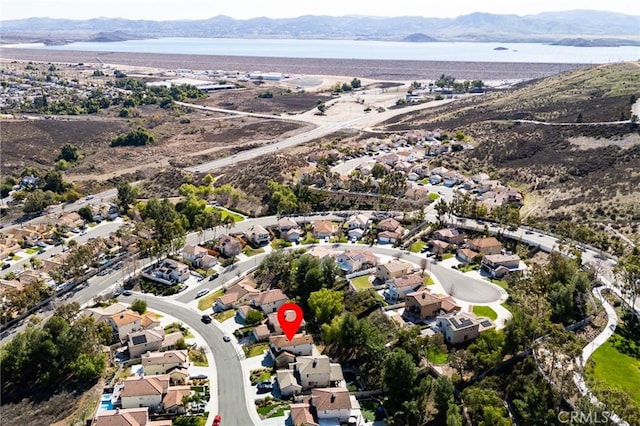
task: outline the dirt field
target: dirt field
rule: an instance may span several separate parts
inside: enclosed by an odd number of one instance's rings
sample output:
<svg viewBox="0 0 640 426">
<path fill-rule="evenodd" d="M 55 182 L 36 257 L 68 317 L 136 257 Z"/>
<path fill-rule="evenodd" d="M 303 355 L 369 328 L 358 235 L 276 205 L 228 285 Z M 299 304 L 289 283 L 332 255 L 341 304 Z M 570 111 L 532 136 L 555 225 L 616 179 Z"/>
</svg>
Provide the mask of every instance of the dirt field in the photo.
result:
<svg viewBox="0 0 640 426">
<path fill-rule="evenodd" d="M 187 68 L 197 70 L 236 70 L 247 72 L 258 70 L 265 72 L 280 72 L 292 74 L 330 75 L 349 76 L 382 80 L 413 80 L 438 78 L 442 73 L 454 75 L 458 79 L 481 79 L 486 80 L 509 79 L 534 79 L 588 66 L 584 64 L 532 63 L 455 62 L 441 61 L 407 61 L 337 59 L 283 58 L 194 55 L 151 54 L 139 53 L 60 51 L 53 51 L 30 49 L 14 49 L 0 48 L 0 57 L 7 59 L 18 59 L 34 61 L 72 63 L 98 64 L 97 58 L 108 64 L 116 64 L 171 69 Z"/>
</svg>

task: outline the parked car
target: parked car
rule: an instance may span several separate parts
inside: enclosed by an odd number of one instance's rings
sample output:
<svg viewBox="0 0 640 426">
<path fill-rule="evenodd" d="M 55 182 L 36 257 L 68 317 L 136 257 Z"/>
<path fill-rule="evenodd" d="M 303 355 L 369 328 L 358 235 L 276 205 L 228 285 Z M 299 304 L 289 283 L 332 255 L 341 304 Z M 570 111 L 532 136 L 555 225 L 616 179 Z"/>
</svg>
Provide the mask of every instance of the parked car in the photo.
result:
<svg viewBox="0 0 640 426">
<path fill-rule="evenodd" d="M 205 314 L 206 315 L 202 315 L 201 321 L 207 324 L 208 324 L 212 322 L 212 318 L 209 315 Z"/>
<path fill-rule="evenodd" d="M 197 298 L 201 297 L 209 293 L 211 291 L 208 289 L 203 289 L 197 292 L 196 297 Z"/>
<path fill-rule="evenodd" d="M 214 419 L 212 426 L 221 426 L 221 416 L 218 414 L 217 414 Z"/>
<path fill-rule="evenodd" d="M 7 263 L 4 263 L 1 268 L 3 270 L 8 269 L 11 265 Z"/>
<path fill-rule="evenodd" d="M 212 281 L 220 275 L 216 272 L 215 272 L 210 276 L 209 276 L 208 280 L 211 281 Z"/>
<path fill-rule="evenodd" d="M 126 296 L 130 296 L 132 295 L 132 291 L 130 290 L 124 290 L 122 293 L 122 295 Z"/>
<path fill-rule="evenodd" d="M 191 379 L 205 380 L 209 377 L 205 374 L 196 374 L 198 375 L 191 376 Z"/>
<path fill-rule="evenodd" d="M 225 335 L 224 334 L 223 339 L 225 342 L 230 342 L 231 339 L 229 335 Z"/>
<path fill-rule="evenodd" d="M 263 392 L 270 391 L 273 389 L 273 385 L 271 381 L 270 380 L 266 380 L 257 384 L 257 390 Z"/>
</svg>

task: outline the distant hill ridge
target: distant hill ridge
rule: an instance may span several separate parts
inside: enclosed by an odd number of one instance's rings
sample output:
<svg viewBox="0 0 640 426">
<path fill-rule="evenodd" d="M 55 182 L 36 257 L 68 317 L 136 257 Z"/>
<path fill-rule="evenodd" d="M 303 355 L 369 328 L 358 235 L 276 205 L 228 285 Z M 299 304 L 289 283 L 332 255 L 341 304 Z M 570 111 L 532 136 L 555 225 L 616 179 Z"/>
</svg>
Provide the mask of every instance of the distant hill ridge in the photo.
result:
<svg viewBox="0 0 640 426">
<path fill-rule="evenodd" d="M 87 20 L 40 18 L 1 21 L 4 38 L 9 38 L 12 33 L 44 33 L 48 35 L 77 33 L 88 39 L 87 34 L 123 32 L 131 38 L 160 37 L 207 37 L 254 38 L 341 39 L 431 41 L 436 39 L 440 41 L 553 42 L 568 36 L 595 38 L 604 38 L 611 36 L 639 41 L 638 22 L 640 17 L 603 11 L 575 10 L 560 12 L 551 12 L 525 16 L 482 13 L 474 13 L 454 18 L 344 16 L 339 17 L 310 15 L 293 18 L 272 19 L 264 17 L 245 20 L 238 20 L 222 15 L 207 19 L 166 21 L 134 20 L 115 18 L 99 18 Z"/>
</svg>

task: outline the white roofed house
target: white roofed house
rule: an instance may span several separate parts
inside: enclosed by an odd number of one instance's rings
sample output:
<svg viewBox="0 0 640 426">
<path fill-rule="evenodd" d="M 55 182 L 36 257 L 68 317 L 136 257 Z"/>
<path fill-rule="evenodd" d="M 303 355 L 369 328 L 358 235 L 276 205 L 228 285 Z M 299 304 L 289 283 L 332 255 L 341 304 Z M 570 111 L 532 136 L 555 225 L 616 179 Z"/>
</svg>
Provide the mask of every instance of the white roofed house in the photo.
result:
<svg viewBox="0 0 640 426">
<path fill-rule="evenodd" d="M 384 264 L 378 265 L 376 268 L 376 277 L 383 282 L 385 282 L 393 278 L 401 277 L 408 274 L 412 272 L 413 268 L 411 264 L 394 260 Z"/>
<path fill-rule="evenodd" d="M 279 289 L 274 289 L 254 294 L 250 296 L 250 302 L 252 306 L 260 308 L 264 313 L 271 313 L 275 312 L 285 303 L 289 300 L 287 296 Z"/>
<path fill-rule="evenodd" d="M 300 394 L 302 390 L 302 387 L 295 378 L 294 371 L 290 369 L 280 369 L 276 371 L 276 377 L 280 391 L 282 396 L 287 397 Z"/>
<path fill-rule="evenodd" d="M 512 272 L 521 270 L 520 265 L 521 260 L 519 256 L 514 254 L 509 255 L 497 254 L 493 254 L 484 256 L 481 263 L 481 269 L 495 278 L 501 278 Z"/>
<path fill-rule="evenodd" d="M 346 222 L 347 228 L 349 230 L 355 229 L 359 229 L 366 230 L 368 226 L 369 221 L 369 217 L 363 214 L 356 214 L 350 216 Z"/>
<path fill-rule="evenodd" d="M 348 250 L 336 257 L 336 262 L 341 269 L 348 273 L 357 271 L 368 268 L 374 267 L 378 263 L 378 258 L 373 254 L 364 250 Z"/>
<path fill-rule="evenodd" d="M 477 318 L 474 314 L 465 312 L 457 312 L 446 315 L 437 316 L 436 321 L 445 338 L 445 342 L 451 345 L 467 342 L 476 338 L 482 331 L 496 327 L 490 320 L 483 318 Z"/>
<path fill-rule="evenodd" d="M 338 386 L 340 386 L 344 380 L 341 365 L 337 363 L 331 363 L 329 358 L 324 354 L 319 356 L 298 356 L 295 363 L 292 364 L 296 376 L 303 389 Z"/>
<path fill-rule="evenodd" d="M 177 368 L 182 368 L 187 369 L 190 365 L 189 358 L 187 350 L 172 350 L 174 351 L 158 352 L 149 352 L 142 354 L 141 359 L 143 370 L 145 375 L 153 375 L 169 373 L 171 371 Z"/>
<path fill-rule="evenodd" d="M 387 287 L 383 293 L 386 300 L 392 303 L 405 299 L 406 295 L 419 289 L 423 286 L 424 277 L 419 274 L 412 274 L 390 280 L 386 282 Z"/>
<path fill-rule="evenodd" d="M 197 267 L 201 267 L 201 263 L 204 256 L 208 256 L 208 249 L 197 245 L 188 245 L 183 248 L 182 254 L 182 258 L 186 261 L 190 262 L 193 266 Z"/>
<path fill-rule="evenodd" d="M 260 225 L 253 225 L 247 230 L 245 234 L 250 243 L 257 246 L 265 244 L 269 242 L 270 238 L 269 232 L 265 228 Z"/>
<path fill-rule="evenodd" d="M 355 417 L 356 425 L 360 425 L 363 421 L 359 404 L 354 396 L 350 395 L 347 388 L 335 387 L 330 388 L 323 388 L 313 389 L 311 396 L 308 400 L 312 414 L 315 410 L 316 416 L 319 420 L 331 420 L 338 424 L 346 423 L 351 417 Z"/>
</svg>

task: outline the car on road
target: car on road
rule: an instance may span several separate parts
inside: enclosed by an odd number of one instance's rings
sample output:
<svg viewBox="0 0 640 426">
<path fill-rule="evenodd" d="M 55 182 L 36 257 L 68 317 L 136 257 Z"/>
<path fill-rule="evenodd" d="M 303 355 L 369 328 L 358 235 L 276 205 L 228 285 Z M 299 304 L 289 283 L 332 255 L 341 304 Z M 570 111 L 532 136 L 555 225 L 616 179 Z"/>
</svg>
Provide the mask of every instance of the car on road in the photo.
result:
<svg viewBox="0 0 640 426">
<path fill-rule="evenodd" d="M 206 374 L 199 374 L 191 376 L 191 379 L 205 380 L 209 378 L 208 377 Z"/>
<path fill-rule="evenodd" d="M 533 233 L 533 231 L 527 230 L 526 229 L 525 234 L 530 235 L 534 234 Z"/>
<path fill-rule="evenodd" d="M 207 314 L 203 314 L 201 318 L 202 322 L 208 324 L 212 322 L 212 317 Z"/>
<path fill-rule="evenodd" d="M 214 419 L 212 426 L 221 426 L 221 416 L 218 414 L 217 414 Z"/>
<path fill-rule="evenodd" d="M 85 197 L 85 200 L 88 201 L 94 198 L 94 196 L 93 195 L 89 195 Z"/>
<path fill-rule="evenodd" d="M 196 298 L 199 298 L 209 293 L 211 291 L 208 289 L 203 289 L 197 292 L 199 293 L 196 294 Z"/>
<path fill-rule="evenodd" d="M 114 290 L 111 297 L 116 298 L 122 294 L 121 290 L 117 289 L 119 290 Z"/>
<path fill-rule="evenodd" d="M 211 281 L 212 281 L 220 275 L 216 272 L 215 272 L 210 276 L 209 276 L 208 280 Z"/>
<path fill-rule="evenodd" d="M 231 340 L 230 336 L 225 334 L 223 337 L 223 340 L 226 342 L 230 342 Z"/>
<path fill-rule="evenodd" d="M 130 296 L 132 295 L 132 291 L 130 290 L 124 290 L 122 293 L 122 295 L 126 296 Z"/>
<path fill-rule="evenodd" d="M 4 263 L 1 268 L 3 270 L 8 269 L 11 265 L 7 263 Z"/>
</svg>

